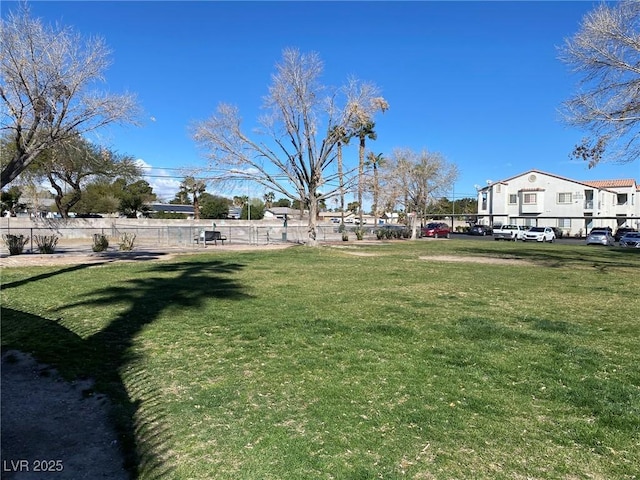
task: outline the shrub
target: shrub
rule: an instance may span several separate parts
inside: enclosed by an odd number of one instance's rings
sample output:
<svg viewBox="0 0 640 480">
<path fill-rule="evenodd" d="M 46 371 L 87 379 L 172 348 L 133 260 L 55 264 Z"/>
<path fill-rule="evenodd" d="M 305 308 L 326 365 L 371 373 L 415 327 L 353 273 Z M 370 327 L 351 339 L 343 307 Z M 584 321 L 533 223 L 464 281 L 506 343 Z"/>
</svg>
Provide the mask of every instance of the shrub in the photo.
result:
<svg viewBox="0 0 640 480">
<path fill-rule="evenodd" d="M 94 234 L 93 237 L 93 241 L 92 250 L 95 252 L 100 252 L 104 251 L 108 248 L 109 244 L 108 238 L 103 234 Z"/>
<path fill-rule="evenodd" d="M 3 236 L 4 242 L 8 249 L 10 255 L 18 255 L 23 253 L 24 245 L 28 242 L 29 238 L 22 235 L 17 235 L 7 234 Z"/>
<path fill-rule="evenodd" d="M 342 232 L 342 240 L 344 241 L 348 241 L 349 239 L 348 233 L 346 230 Z"/>
<path fill-rule="evenodd" d="M 136 236 L 135 234 L 125 233 L 121 236 L 120 240 L 119 245 L 120 250 L 127 251 L 131 251 L 134 247 L 134 243 Z"/>
<path fill-rule="evenodd" d="M 355 233 L 357 240 L 362 240 L 364 235 L 364 229 L 360 228 L 356 228 L 354 233 Z"/>
<path fill-rule="evenodd" d="M 44 254 L 54 254 L 56 246 L 59 238 L 55 235 L 48 236 L 46 235 L 36 235 L 34 237 L 39 253 Z"/>
</svg>

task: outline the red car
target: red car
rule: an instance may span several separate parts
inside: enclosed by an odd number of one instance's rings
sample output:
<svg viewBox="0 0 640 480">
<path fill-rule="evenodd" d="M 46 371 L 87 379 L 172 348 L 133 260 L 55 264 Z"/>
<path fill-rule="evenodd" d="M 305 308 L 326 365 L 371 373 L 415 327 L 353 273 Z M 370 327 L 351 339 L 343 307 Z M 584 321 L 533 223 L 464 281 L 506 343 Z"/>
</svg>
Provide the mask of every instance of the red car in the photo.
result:
<svg viewBox="0 0 640 480">
<path fill-rule="evenodd" d="M 422 237 L 430 237 L 437 238 L 441 237 L 450 238 L 450 230 L 449 226 L 445 223 L 436 222 L 432 222 L 422 227 Z"/>
</svg>

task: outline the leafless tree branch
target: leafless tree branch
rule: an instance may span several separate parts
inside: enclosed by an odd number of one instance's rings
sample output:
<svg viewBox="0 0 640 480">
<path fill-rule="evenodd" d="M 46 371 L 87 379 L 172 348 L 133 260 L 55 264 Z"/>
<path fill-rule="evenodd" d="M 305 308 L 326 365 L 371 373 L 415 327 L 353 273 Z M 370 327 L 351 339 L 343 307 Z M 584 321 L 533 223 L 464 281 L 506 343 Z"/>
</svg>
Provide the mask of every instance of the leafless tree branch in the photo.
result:
<svg viewBox="0 0 640 480">
<path fill-rule="evenodd" d="M 131 94 L 114 95 L 97 90 L 98 85 L 104 81 L 104 72 L 109 65 L 110 52 L 101 38 L 84 39 L 68 28 L 46 26 L 38 19 L 31 18 L 28 7 L 22 4 L 18 11 L 10 13 L 1 25 L 0 42 L 0 98 L 4 107 L 0 127 L 4 136 L 15 142 L 15 153 L 2 165 L 1 182 L 2 187 L 14 180 L 43 151 L 67 140 L 113 123 L 134 123 L 138 112 L 135 96 Z"/>
<path fill-rule="evenodd" d="M 612 4 L 601 4 L 583 18 L 579 31 L 573 37 L 566 39 L 560 50 L 560 59 L 576 74 L 580 76 L 577 92 L 562 105 L 563 120 L 569 125 L 581 128 L 591 132 L 574 150 L 571 155 L 589 162 L 590 168 L 606 158 L 614 161 L 625 162 L 635 161 L 640 155 L 639 135 L 640 105 L 640 2 L 625 0 Z"/>
<path fill-rule="evenodd" d="M 335 175 L 329 168 L 337 159 L 338 144 L 345 140 L 339 133 L 349 131 L 355 101 L 342 91 L 331 91 L 320 83 L 323 65 L 317 53 L 302 54 L 297 49 L 286 49 L 273 77 L 269 92 L 263 102 L 267 113 L 260 118 L 260 129 L 251 137 L 244 132 L 238 110 L 233 106 L 222 104 L 211 118 L 193 125 L 193 138 L 205 151 L 211 166 L 227 169 L 231 175 L 238 175 L 274 190 L 293 200 L 298 200 L 309 208 L 309 245 L 316 245 L 316 225 L 319 202 L 334 196 L 344 190 L 344 185 L 352 183 L 351 177 L 344 179 L 345 171 Z M 341 107 L 338 101 L 339 93 L 345 100 Z M 354 172 L 349 170 L 345 175 L 350 175 Z"/>
</svg>

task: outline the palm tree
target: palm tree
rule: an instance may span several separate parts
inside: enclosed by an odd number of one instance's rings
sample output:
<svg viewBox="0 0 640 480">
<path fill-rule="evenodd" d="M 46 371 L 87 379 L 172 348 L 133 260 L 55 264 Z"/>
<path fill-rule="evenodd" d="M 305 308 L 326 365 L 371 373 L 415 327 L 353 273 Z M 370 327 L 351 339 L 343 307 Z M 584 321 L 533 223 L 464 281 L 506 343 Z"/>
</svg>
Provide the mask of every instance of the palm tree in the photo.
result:
<svg viewBox="0 0 640 480">
<path fill-rule="evenodd" d="M 180 186 L 180 190 L 187 194 L 191 194 L 193 198 L 194 214 L 194 219 L 199 220 L 200 216 L 199 199 L 199 195 L 205 192 L 206 188 L 206 184 L 202 180 L 198 180 L 191 176 L 187 176 L 182 182 Z"/>
<path fill-rule="evenodd" d="M 338 138 L 336 143 L 337 147 L 338 175 L 340 194 L 340 202 L 341 224 L 344 224 L 344 213 L 345 209 L 344 200 L 345 193 L 344 184 L 343 163 L 342 150 L 342 146 L 348 144 L 353 134 L 349 133 L 345 127 L 341 125 L 337 125 L 332 130 L 332 134 Z"/>
<path fill-rule="evenodd" d="M 269 209 L 270 208 L 271 208 L 275 199 L 275 193 L 272 191 L 268 191 L 270 192 L 265 193 L 263 197 L 265 204 L 265 208 Z"/>
<path fill-rule="evenodd" d="M 374 131 L 375 123 L 369 119 L 364 119 L 364 120 L 356 124 L 354 130 L 354 136 L 358 137 L 360 141 L 359 150 L 358 190 L 358 202 L 360 206 L 359 217 L 360 225 L 363 225 L 363 217 L 362 204 L 363 190 L 365 155 L 366 139 L 376 140 L 377 136 L 376 132 Z"/>
<path fill-rule="evenodd" d="M 377 226 L 378 222 L 378 213 L 379 191 L 379 176 L 378 167 L 384 165 L 385 159 L 381 153 L 376 155 L 372 152 L 369 152 L 368 159 L 367 163 L 373 167 L 373 205 L 374 221 L 374 225 Z"/>
</svg>

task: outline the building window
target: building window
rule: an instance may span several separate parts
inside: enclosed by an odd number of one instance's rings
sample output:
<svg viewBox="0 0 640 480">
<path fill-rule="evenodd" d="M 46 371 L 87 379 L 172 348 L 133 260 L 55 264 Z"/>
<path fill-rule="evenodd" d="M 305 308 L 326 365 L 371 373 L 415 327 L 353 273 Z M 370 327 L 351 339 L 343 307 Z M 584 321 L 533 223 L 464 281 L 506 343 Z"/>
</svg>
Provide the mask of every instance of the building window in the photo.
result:
<svg viewBox="0 0 640 480">
<path fill-rule="evenodd" d="M 561 228 L 565 228 L 570 229 L 571 227 L 571 219 L 569 218 L 559 218 L 558 221 L 558 227 Z"/>
<path fill-rule="evenodd" d="M 535 193 L 524 193 L 523 198 L 523 204 L 525 204 L 532 205 L 537 203 L 537 194 Z"/>
<path fill-rule="evenodd" d="M 486 210 L 487 208 L 487 192 L 485 191 L 486 192 L 482 192 L 482 210 Z"/>
<path fill-rule="evenodd" d="M 617 194 L 617 205 L 626 205 L 628 201 L 628 197 L 627 194 Z"/>
<path fill-rule="evenodd" d="M 513 205 L 517 204 L 517 195 L 515 194 L 510 194 L 509 197 L 509 204 Z"/>
<path fill-rule="evenodd" d="M 561 204 L 568 204 L 572 203 L 572 193 L 568 192 L 566 193 L 558 193 L 558 203 Z"/>
</svg>

